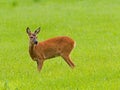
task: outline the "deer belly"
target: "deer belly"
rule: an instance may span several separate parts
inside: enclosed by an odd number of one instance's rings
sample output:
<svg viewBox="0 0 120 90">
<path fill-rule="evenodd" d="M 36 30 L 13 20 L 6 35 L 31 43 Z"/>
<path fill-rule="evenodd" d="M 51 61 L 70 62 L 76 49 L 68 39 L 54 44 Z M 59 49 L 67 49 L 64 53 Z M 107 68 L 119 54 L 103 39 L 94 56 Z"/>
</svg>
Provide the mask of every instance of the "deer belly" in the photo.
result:
<svg viewBox="0 0 120 90">
<path fill-rule="evenodd" d="M 56 50 L 50 49 L 46 49 L 48 50 L 44 50 L 44 55 L 45 59 L 48 59 L 53 58 L 60 55 L 59 54 Z"/>
</svg>

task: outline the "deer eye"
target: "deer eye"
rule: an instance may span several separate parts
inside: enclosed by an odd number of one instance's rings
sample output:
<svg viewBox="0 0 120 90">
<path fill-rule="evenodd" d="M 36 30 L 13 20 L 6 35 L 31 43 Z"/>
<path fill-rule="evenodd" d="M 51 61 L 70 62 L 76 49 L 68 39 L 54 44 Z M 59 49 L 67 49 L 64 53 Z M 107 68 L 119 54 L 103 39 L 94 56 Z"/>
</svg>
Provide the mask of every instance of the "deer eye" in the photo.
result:
<svg viewBox="0 0 120 90">
<path fill-rule="evenodd" d="M 32 38 L 34 37 L 29 37 Z"/>
</svg>

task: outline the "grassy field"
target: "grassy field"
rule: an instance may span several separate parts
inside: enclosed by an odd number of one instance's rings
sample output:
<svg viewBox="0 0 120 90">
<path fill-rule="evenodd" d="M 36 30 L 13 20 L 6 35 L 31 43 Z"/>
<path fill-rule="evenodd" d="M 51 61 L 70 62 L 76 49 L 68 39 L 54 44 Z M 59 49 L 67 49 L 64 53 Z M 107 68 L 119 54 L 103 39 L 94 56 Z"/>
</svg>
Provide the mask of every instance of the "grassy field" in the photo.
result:
<svg viewBox="0 0 120 90">
<path fill-rule="evenodd" d="M 120 90 L 120 1 L 118 0 L 5 0 L 0 0 L 0 90 Z M 76 66 L 72 71 L 69 67 L 61 57 L 54 58 L 49 60 L 45 62 L 42 70 L 40 73 L 37 71 L 36 62 L 32 61 L 29 55 L 28 50 L 29 41 L 26 32 L 26 27 L 30 27 L 32 31 L 41 26 L 41 31 L 38 36 L 38 40 L 42 41 L 52 37 L 65 35 L 73 38 L 76 42 L 76 46 L 71 54 L 73 61 L 76 65 Z"/>
</svg>

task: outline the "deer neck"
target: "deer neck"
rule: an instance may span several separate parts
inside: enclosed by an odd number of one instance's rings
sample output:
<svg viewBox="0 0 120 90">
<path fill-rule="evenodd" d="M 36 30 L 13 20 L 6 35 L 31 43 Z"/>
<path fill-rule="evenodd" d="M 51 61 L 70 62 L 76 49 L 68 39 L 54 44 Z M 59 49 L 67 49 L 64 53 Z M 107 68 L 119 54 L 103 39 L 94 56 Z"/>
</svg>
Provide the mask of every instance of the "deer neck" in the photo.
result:
<svg viewBox="0 0 120 90">
<path fill-rule="evenodd" d="M 29 53 L 32 59 L 34 60 L 35 56 L 34 48 L 34 44 L 31 44 L 30 42 L 29 47 Z"/>
</svg>

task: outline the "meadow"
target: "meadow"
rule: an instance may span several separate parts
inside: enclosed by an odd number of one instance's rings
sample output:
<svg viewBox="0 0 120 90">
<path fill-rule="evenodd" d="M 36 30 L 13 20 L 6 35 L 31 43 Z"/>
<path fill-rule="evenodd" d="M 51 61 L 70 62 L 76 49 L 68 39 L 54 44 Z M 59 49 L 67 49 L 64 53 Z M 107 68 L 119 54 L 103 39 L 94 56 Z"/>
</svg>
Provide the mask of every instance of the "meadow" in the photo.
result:
<svg viewBox="0 0 120 90">
<path fill-rule="evenodd" d="M 0 0 L 0 90 L 120 90 L 120 27 L 120 0 Z M 65 35 L 73 38 L 76 42 L 76 46 L 71 54 L 72 60 L 76 66 L 74 69 L 71 69 L 61 57 L 54 58 L 46 61 L 43 66 L 42 70 L 40 73 L 37 71 L 37 67 L 36 62 L 32 61 L 29 55 L 28 50 L 29 42 L 28 37 L 26 33 L 26 27 L 30 27 L 33 32 L 36 28 L 41 27 L 41 31 L 38 36 L 38 40 L 42 41 L 52 37 L 61 36 Z"/>
</svg>

